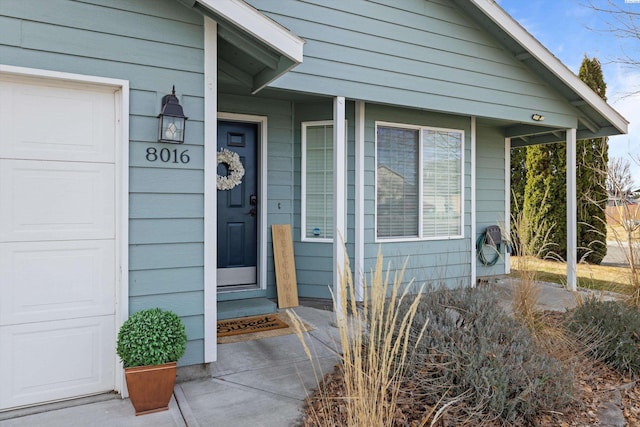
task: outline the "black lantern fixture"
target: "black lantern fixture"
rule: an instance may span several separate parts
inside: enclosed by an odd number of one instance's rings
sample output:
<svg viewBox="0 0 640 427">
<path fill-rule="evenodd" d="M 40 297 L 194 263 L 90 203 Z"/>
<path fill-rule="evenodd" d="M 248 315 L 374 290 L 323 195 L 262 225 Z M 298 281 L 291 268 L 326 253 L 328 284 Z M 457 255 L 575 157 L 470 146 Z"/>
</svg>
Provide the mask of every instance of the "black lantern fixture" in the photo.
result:
<svg viewBox="0 0 640 427">
<path fill-rule="evenodd" d="M 187 118 L 184 114 L 178 99 L 175 95 L 175 86 L 173 86 L 172 93 L 164 96 L 163 95 L 161 111 L 158 116 L 159 120 L 159 133 L 158 142 L 181 144 L 184 142 L 185 126 Z"/>
</svg>

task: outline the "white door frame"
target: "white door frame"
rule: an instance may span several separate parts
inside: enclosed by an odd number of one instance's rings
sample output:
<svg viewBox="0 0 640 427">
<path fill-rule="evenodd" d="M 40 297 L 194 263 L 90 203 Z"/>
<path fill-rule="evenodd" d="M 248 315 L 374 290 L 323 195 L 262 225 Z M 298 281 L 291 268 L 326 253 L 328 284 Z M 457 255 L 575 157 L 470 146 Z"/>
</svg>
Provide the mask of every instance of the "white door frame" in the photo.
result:
<svg viewBox="0 0 640 427">
<path fill-rule="evenodd" d="M 253 289 L 236 290 L 231 292 L 240 292 L 260 290 L 265 290 L 267 282 L 267 239 L 268 237 L 267 222 L 267 126 L 268 120 L 266 116 L 250 115 L 222 112 L 218 112 L 217 116 L 217 120 L 231 121 L 233 122 L 257 124 L 259 128 L 257 134 L 257 152 L 258 159 L 257 163 L 258 167 L 257 175 L 258 183 L 258 196 L 259 208 L 257 226 L 258 247 L 257 262 L 257 275 L 258 287 Z M 215 262 L 214 271 L 217 271 L 217 256 L 212 260 L 205 260 L 205 262 Z M 215 223 L 217 227 L 217 211 L 216 213 Z M 216 192 L 216 207 L 217 205 L 217 190 Z"/>
<path fill-rule="evenodd" d="M 128 146 L 129 124 L 129 82 L 125 80 L 39 69 L 12 66 L 0 64 L 0 75 L 9 75 L 47 80 L 54 82 L 64 82 L 81 83 L 96 86 L 105 86 L 112 87 L 114 91 L 116 112 L 115 146 L 116 188 L 116 205 L 115 230 L 116 252 L 115 275 L 116 279 L 115 314 L 115 329 L 116 333 L 128 316 L 128 300 L 129 296 L 128 281 L 128 218 L 129 214 L 128 203 L 128 191 L 129 187 L 128 176 L 129 159 Z M 124 387 L 124 373 L 121 362 L 114 353 L 115 373 L 115 389 L 126 398 L 126 387 Z M 116 341 L 116 335 L 112 340 Z"/>
</svg>

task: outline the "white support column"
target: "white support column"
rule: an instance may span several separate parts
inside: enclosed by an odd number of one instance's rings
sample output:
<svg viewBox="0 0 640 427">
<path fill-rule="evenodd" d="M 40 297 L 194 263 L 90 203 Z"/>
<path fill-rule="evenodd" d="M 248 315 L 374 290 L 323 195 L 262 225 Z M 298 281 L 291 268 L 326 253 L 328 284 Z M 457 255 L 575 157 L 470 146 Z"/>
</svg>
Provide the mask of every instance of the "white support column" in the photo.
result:
<svg viewBox="0 0 640 427">
<path fill-rule="evenodd" d="M 204 205 L 204 343 L 204 362 L 208 363 L 217 360 L 216 326 L 217 316 L 217 285 L 216 281 L 217 261 L 217 216 L 216 161 L 217 151 L 217 23 L 209 18 L 204 17 L 205 31 L 204 45 L 205 51 L 204 74 L 205 79 L 204 96 Z"/>
<path fill-rule="evenodd" d="M 356 101 L 355 106 L 355 238 L 354 269 L 353 273 L 358 301 L 362 301 L 364 294 L 364 209 L 364 187 L 365 183 L 364 179 L 365 169 L 365 105 L 364 101 Z"/>
<path fill-rule="evenodd" d="M 504 231 L 507 236 L 510 236 L 511 230 L 511 212 L 510 208 L 511 196 L 511 158 L 511 138 L 505 138 L 505 179 L 505 219 L 504 224 L 505 229 Z M 510 274 L 510 255 L 509 251 L 505 249 L 504 261 L 505 263 L 505 274 Z"/>
<path fill-rule="evenodd" d="M 567 288 L 572 291 L 577 291 L 577 206 L 576 173 L 576 128 L 568 129 L 566 135 L 566 181 L 567 205 L 566 207 L 567 215 Z"/>
<path fill-rule="evenodd" d="M 344 241 L 346 234 L 345 220 L 346 216 L 346 169 L 345 171 L 346 157 L 345 118 L 345 97 L 335 97 L 333 103 L 333 147 L 334 151 L 333 160 L 333 167 L 334 173 L 333 188 L 334 192 L 333 197 L 333 229 L 334 233 L 333 246 L 333 290 L 336 301 L 336 316 L 343 316 L 343 307 L 344 301 L 340 300 L 339 295 L 340 277 L 344 273 L 345 265 L 345 252 Z"/>
<path fill-rule="evenodd" d="M 471 160 L 470 158 L 471 167 L 471 222 L 470 226 L 471 230 L 470 236 L 471 244 L 471 266 L 470 285 L 472 288 L 476 288 L 477 276 L 477 259 L 476 236 L 477 231 L 476 200 L 476 117 L 472 115 L 470 126 L 471 126 L 470 137 L 471 145 L 470 149 L 471 153 Z"/>
</svg>

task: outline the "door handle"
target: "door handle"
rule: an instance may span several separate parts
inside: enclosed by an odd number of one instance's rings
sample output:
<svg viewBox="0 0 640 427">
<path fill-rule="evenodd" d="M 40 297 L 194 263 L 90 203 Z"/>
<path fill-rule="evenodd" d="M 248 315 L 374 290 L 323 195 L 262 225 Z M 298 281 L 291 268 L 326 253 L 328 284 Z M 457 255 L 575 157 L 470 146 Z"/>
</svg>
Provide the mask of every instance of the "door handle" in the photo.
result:
<svg viewBox="0 0 640 427">
<path fill-rule="evenodd" d="M 252 216 L 252 217 L 256 217 L 257 215 L 257 209 L 254 207 L 253 207 L 245 214 Z"/>
</svg>

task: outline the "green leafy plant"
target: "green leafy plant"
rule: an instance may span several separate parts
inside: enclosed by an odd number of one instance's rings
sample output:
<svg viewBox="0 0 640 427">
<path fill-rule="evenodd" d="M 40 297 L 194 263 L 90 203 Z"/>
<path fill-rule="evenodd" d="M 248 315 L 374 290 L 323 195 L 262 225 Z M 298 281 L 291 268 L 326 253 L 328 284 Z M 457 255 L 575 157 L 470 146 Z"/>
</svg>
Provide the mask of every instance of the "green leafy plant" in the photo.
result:
<svg viewBox="0 0 640 427">
<path fill-rule="evenodd" d="M 156 308 L 136 312 L 127 319 L 119 330 L 117 341 L 117 353 L 120 357 L 125 368 L 139 366 L 158 365 L 171 362 L 175 362 L 185 353 L 187 338 L 185 327 L 181 320 L 175 313 Z"/>
<path fill-rule="evenodd" d="M 591 356 L 604 362 L 620 372 L 631 375 L 640 376 L 640 311 L 621 302 L 611 301 L 601 301 L 594 298 L 589 298 L 573 312 L 567 324 L 568 329 L 577 336 L 589 336 L 593 339 L 599 341 L 597 346 L 589 346 L 588 350 Z"/>
</svg>

